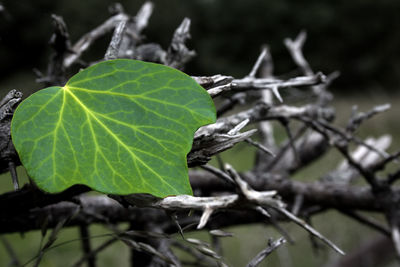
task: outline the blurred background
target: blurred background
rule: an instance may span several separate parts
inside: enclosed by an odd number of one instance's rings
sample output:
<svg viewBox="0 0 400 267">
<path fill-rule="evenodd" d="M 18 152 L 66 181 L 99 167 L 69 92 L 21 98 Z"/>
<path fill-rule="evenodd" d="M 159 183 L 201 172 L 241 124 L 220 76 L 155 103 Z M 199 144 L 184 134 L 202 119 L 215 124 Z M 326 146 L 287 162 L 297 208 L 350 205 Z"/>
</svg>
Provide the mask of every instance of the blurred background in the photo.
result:
<svg viewBox="0 0 400 267">
<path fill-rule="evenodd" d="M 389 102 L 393 105 L 392 111 L 367 124 L 359 134 L 365 136 L 389 133 L 393 135 L 395 147 L 399 145 L 400 128 L 396 114 L 400 112 L 398 92 L 400 85 L 400 1 L 396 0 L 344 0 L 330 1 L 316 0 L 278 1 L 202 0 L 182 1 L 175 0 L 163 1 L 154 0 L 155 8 L 148 27 L 144 31 L 147 40 L 161 44 L 164 49 L 168 47 L 173 33 L 185 16 L 192 20 L 191 30 L 192 38 L 188 46 L 197 52 L 197 56 L 187 66 L 185 72 L 192 75 L 226 74 L 239 78 L 248 74 L 258 55 L 263 44 L 269 45 L 275 66 L 275 75 L 293 76 L 299 73 L 283 43 L 285 37 L 295 38 L 301 30 L 307 30 L 308 38 L 304 48 L 304 53 L 313 69 L 328 74 L 338 69 L 342 74 L 333 84 L 331 88 L 336 97 L 334 104 L 338 111 L 338 125 L 349 115 L 353 104 L 358 104 L 361 110 L 366 110 L 374 105 Z M 35 81 L 34 68 L 46 73 L 47 63 L 52 51 L 48 43 L 53 31 L 51 14 L 61 15 L 65 20 L 73 43 L 85 33 L 101 23 L 109 17 L 108 7 L 116 1 L 102 0 L 34 0 L 0 0 L 5 10 L 0 10 L 0 98 L 12 89 L 19 89 L 27 95 L 41 88 Z M 288 245 L 274 253 L 262 266 L 322 266 L 336 256 L 327 249 L 314 254 L 306 232 L 292 225 L 285 226 L 297 241 L 296 245 Z M 225 240 L 227 262 L 233 266 L 243 266 L 260 250 L 266 245 L 267 238 L 280 236 L 271 228 L 257 225 L 235 228 L 227 230 L 236 232 L 236 238 Z M 378 235 L 360 225 L 333 212 L 329 212 L 315 218 L 314 226 L 348 252 Z M 80 256 L 79 242 L 75 241 L 48 252 L 41 266 L 68 266 Z M 40 241 L 40 232 L 6 235 L 20 257 L 27 261 L 37 252 Z M 320 161 L 317 167 L 307 169 L 298 175 L 298 179 L 316 180 L 328 170 L 335 168 L 340 156 L 332 152 Z M 246 145 L 239 145 L 232 151 L 224 154 L 224 158 L 239 170 L 246 170 L 252 166 L 253 156 L 237 157 L 238 153 L 252 156 L 254 151 Z M 120 244 L 110 248 L 99 259 L 99 266 L 124 266 L 129 257 L 128 250 Z M 112 34 L 98 41 L 84 58 L 88 60 L 102 58 Z M 144 1 L 120 1 L 127 13 L 135 14 Z M 0 194 L 12 189 L 11 181 L 7 174 L 0 178 Z M 76 229 L 66 229 L 59 241 L 67 241 L 78 237 Z M 6 266 L 10 259 L 0 245 L 0 266 Z M 101 234 L 107 230 L 95 225 L 91 232 Z M 24 176 L 24 169 L 18 168 L 20 176 Z M 94 239 L 94 244 L 100 244 L 102 239 Z"/>
<path fill-rule="evenodd" d="M 148 40 L 160 43 L 165 49 L 169 44 L 172 33 L 185 16 L 192 19 L 191 31 L 192 39 L 190 45 L 199 55 L 188 65 L 186 72 L 195 75 L 207 75 L 219 73 L 240 77 L 246 75 L 257 56 L 262 44 L 268 44 L 275 60 L 276 73 L 281 74 L 295 70 L 295 66 L 289 56 L 283 42 L 284 38 L 289 37 L 293 38 L 303 29 L 307 31 L 309 37 L 305 47 L 305 54 L 314 70 L 318 70 L 328 73 L 337 69 L 343 74 L 335 83 L 338 92 L 361 92 L 380 91 L 391 92 L 396 91 L 400 84 L 400 18 L 400 1 L 392 0 L 382 0 L 326 1 L 316 0 L 280 1 L 200 0 L 184 1 L 174 0 L 164 1 L 154 1 L 155 8 L 148 27 L 144 32 Z M 22 80 L 34 80 L 33 67 L 44 71 L 51 51 L 48 42 L 53 30 L 50 14 L 62 15 L 68 27 L 73 43 L 83 34 L 102 22 L 109 16 L 108 7 L 116 1 L 102 0 L 60 0 L 56 1 L 46 0 L 2 0 L 5 9 L 0 16 L 0 85 L 2 90 L 7 90 L 17 86 Z M 143 1 L 121 1 L 128 13 L 135 14 Z M 103 55 L 109 38 L 104 38 L 90 52 L 94 55 Z"/>
</svg>

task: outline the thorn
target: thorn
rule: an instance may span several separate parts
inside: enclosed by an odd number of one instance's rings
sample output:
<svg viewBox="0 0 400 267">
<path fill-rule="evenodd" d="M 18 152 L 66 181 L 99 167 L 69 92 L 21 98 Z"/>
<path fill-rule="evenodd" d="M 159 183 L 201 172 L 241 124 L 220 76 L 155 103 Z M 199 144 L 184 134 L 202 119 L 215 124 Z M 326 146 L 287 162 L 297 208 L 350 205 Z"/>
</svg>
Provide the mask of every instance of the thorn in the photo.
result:
<svg viewBox="0 0 400 267">
<path fill-rule="evenodd" d="M 271 89 L 271 90 L 277 99 L 282 103 L 283 103 L 283 100 L 278 90 L 278 87 L 277 86 L 273 86 Z"/>
<path fill-rule="evenodd" d="M 250 120 L 248 119 L 246 119 L 244 120 L 237 125 L 226 134 L 230 135 L 235 135 L 248 124 Z"/>
<path fill-rule="evenodd" d="M 254 78 L 264 59 L 267 53 L 267 49 L 265 48 L 263 48 L 262 51 L 259 56 L 256 62 L 251 71 L 247 77 Z"/>
<path fill-rule="evenodd" d="M 203 212 L 202 217 L 201 215 L 200 221 L 197 227 L 197 229 L 202 229 L 207 223 L 214 210 L 212 208 L 208 207 L 206 207 Z"/>
</svg>

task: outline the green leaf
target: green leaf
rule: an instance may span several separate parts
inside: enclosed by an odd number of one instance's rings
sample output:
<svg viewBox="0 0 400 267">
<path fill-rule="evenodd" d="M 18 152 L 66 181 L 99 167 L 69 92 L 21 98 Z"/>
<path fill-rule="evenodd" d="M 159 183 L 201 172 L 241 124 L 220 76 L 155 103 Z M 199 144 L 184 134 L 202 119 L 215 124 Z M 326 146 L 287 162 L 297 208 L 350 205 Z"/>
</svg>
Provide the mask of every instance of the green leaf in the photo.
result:
<svg viewBox="0 0 400 267">
<path fill-rule="evenodd" d="M 21 103 L 15 112 L 12 122 L 12 139 L 19 156 L 29 175 L 41 189 L 52 193 L 59 192 L 75 184 L 84 184 L 100 192 L 116 194 L 148 193 L 160 197 L 181 194 L 192 194 L 189 182 L 186 157 L 191 148 L 194 133 L 200 126 L 215 122 L 216 117 L 214 104 L 208 93 L 191 78 L 178 70 L 161 65 L 126 59 L 103 61 L 86 69 L 73 76 L 64 87 L 50 87 L 36 92 Z"/>
</svg>

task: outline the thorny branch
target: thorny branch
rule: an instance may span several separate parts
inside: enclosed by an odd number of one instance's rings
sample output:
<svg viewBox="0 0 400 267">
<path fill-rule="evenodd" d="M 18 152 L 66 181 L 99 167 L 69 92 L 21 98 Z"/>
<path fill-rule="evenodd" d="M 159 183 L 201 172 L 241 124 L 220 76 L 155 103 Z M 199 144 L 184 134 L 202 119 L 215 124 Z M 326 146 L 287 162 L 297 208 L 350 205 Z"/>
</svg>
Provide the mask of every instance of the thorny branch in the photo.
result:
<svg viewBox="0 0 400 267">
<path fill-rule="evenodd" d="M 309 218 L 327 209 L 335 209 L 355 220 L 392 238 L 395 249 L 400 258 L 400 189 L 395 183 L 400 177 L 400 168 L 388 175 L 378 173 L 400 157 L 400 152 L 391 154 L 387 152 L 391 142 L 390 136 L 362 139 L 355 134 L 362 124 L 390 108 L 388 104 L 374 107 L 366 112 L 353 113 L 344 128 L 334 125 L 335 112 L 330 105 L 332 98 L 327 86 L 338 76 L 337 71 L 327 76 L 319 72 L 314 72 L 302 53 L 307 33 L 301 32 L 294 40 L 286 39 L 285 44 L 293 60 L 304 75 L 283 80 L 274 75 L 273 62 L 268 47 L 264 46 L 252 69 L 247 76 L 240 78 L 219 74 L 211 76 L 192 76 L 215 100 L 219 117 L 215 124 L 204 126 L 196 132 L 192 148 L 187 157 L 188 167 L 202 166 L 202 170 L 190 170 L 189 175 L 195 196 L 173 196 L 161 199 L 141 194 L 126 196 L 91 196 L 85 195 L 89 188 L 77 186 L 58 194 L 47 194 L 39 190 L 31 183 L 19 189 L 15 167 L 21 164 L 12 144 L 10 136 L 10 126 L 12 115 L 22 96 L 18 91 L 12 90 L 0 101 L 0 173 L 10 171 L 16 191 L 0 194 L 0 233 L 22 232 L 31 230 L 53 228 L 51 235 L 35 261 L 38 265 L 44 252 L 52 246 L 60 229 L 65 226 L 80 226 L 85 254 L 74 266 L 80 266 L 86 261 L 93 267 L 98 253 L 118 240 L 124 242 L 133 251 L 140 252 L 135 260 L 149 266 L 180 266 L 184 264 L 174 254 L 170 247 L 177 247 L 191 254 L 194 260 L 226 267 L 222 257 L 203 241 L 186 238 L 185 232 L 208 228 L 214 239 L 228 236 L 220 228 L 227 226 L 254 223 L 276 224 L 283 220 L 294 222 L 338 252 L 344 254 L 336 245 L 308 224 Z M 118 58 L 129 58 L 155 62 L 182 69 L 196 54 L 188 48 L 186 42 L 190 37 L 190 19 L 185 18 L 175 31 L 169 47 L 165 49 L 157 43 L 145 43 L 142 32 L 148 25 L 154 7 L 151 2 L 146 2 L 135 16 L 128 15 L 119 4 L 113 6 L 111 18 L 84 35 L 75 42 L 71 42 L 65 21 L 57 15 L 52 16 L 55 28 L 50 42 L 54 52 L 50 59 L 46 75 L 39 74 L 38 82 L 48 85 L 63 84 L 76 66 L 82 67 L 93 64 L 84 60 L 84 53 L 101 37 L 109 33 L 113 34 L 103 60 Z M 242 141 L 257 148 L 257 158 L 251 170 L 239 173 L 227 164 L 219 169 L 206 164 L 212 157 Z M 343 155 L 343 160 L 335 170 L 326 170 L 326 174 L 312 182 L 297 181 L 292 176 L 301 169 L 315 162 L 330 149 L 335 148 Z M 87 240 L 90 236 L 86 227 L 94 223 L 102 223 L 114 232 L 113 236 L 99 247 L 93 249 Z M 312 96 L 308 104 L 299 106 L 286 101 L 285 96 L 291 93 L 292 88 L 298 88 L 302 93 Z M 270 253 L 284 243 L 285 239 L 281 238 L 271 243 L 253 259 L 249 261 L 248 266 L 256 266 Z M 359 211 L 380 213 L 386 216 L 388 226 L 359 214 Z M 287 133 L 287 139 L 283 142 L 276 141 L 274 121 L 279 123 Z M 120 222 L 130 222 L 132 235 L 116 231 Z M 170 239 L 169 234 L 180 232 L 185 243 Z M 362 179 L 368 185 L 352 185 L 353 181 Z M 15 254 L 8 248 L 13 262 L 18 262 Z M 136 231 L 144 231 L 139 238 Z M 188 211 L 193 211 L 193 216 L 187 216 Z M 147 231 L 149 227 L 153 229 L 152 233 Z"/>
</svg>

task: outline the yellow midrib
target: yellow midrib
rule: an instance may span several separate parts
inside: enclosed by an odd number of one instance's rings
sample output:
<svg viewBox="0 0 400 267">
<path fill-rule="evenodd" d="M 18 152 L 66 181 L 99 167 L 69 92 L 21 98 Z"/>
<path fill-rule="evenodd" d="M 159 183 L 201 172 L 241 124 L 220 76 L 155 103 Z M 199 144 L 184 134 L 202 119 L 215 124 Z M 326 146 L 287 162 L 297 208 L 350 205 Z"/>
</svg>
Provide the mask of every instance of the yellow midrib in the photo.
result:
<svg viewBox="0 0 400 267">
<path fill-rule="evenodd" d="M 144 162 L 131 151 L 129 147 L 123 142 L 100 120 L 95 116 L 91 110 L 87 108 L 85 104 L 81 102 L 79 98 L 73 94 L 67 85 L 61 88 L 70 95 L 81 107 L 86 113 L 90 116 L 110 134 L 117 142 L 119 144 L 136 160 L 142 164 L 144 166 L 151 172 L 160 179 L 161 183 L 162 182 L 173 190 L 175 191 L 176 190 L 172 186 L 167 183 L 165 183 L 164 179 L 152 168 Z"/>
</svg>

